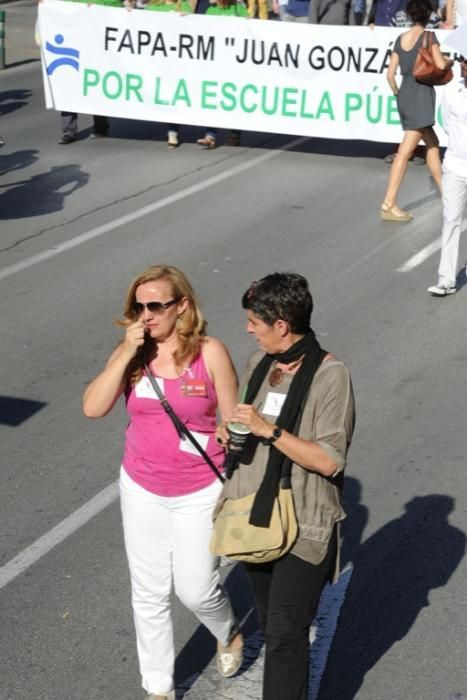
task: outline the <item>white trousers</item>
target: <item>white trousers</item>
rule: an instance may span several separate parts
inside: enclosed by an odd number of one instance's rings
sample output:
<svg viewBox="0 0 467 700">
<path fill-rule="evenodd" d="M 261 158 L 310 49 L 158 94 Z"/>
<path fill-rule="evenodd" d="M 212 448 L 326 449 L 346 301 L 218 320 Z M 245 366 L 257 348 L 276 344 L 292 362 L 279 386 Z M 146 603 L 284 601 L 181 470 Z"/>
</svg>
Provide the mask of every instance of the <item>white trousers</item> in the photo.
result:
<svg viewBox="0 0 467 700">
<path fill-rule="evenodd" d="M 458 176 L 445 167 L 443 168 L 442 189 L 443 213 L 442 246 L 440 262 L 438 271 L 439 283 L 448 286 L 454 286 L 456 282 L 458 261 L 459 243 L 464 209 L 466 201 L 467 187 L 467 178 Z"/>
<path fill-rule="evenodd" d="M 122 468 L 120 475 L 120 491 L 125 543 L 131 576 L 132 602 L 136 632 L 138 655 L 143 688 L 149 693 L 160 694 L 167 693 L 174 689 L 173 671 L 175 658 L 170 597 L 173 584 L 177 596 L 206 626 L 222 645 L 228 644 L 235 621 L 230 602 L 221 586 L 217 566 L 217 558 L 209 553 L 209 543 L 212 527 L 212 514 L 221 486 L 218 480 L 209 486 L 195 493 L 179 497 L 160 497 L 138 486 Z"/>
</svg>

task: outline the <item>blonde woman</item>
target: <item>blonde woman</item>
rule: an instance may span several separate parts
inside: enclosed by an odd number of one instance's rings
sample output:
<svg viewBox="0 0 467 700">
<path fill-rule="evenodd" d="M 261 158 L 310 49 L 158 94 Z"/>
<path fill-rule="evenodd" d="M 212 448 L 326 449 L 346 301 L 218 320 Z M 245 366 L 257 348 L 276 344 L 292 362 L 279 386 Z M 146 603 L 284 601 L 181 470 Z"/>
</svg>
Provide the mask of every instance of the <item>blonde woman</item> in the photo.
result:
<svg viewBox="0 0 467 700">
<path fill-rule="evenodd" d="M 222 485 L 204 460 L 180 437 L 145 375 L 145 363 L 170 404 L 216 465 L 221 467 L 224 451 L 215 438 L 216 410 L 223 420 L 231 415 L 237 397 L 237 379 L 229 354 L 220 341 L 205 334 L 206 324 L 192 288 L 184 274 L 174 266 L 150 267 L 135 279 L 128 291 L 124 312 L 125 336 L 110 357 L 104 370 L 90 383 L 84 394 L 83 409 L 86 416 L 99 419 L 109 413 L 120 397 L 124 396 L 129 417 L 120 477 L 120 490 L 125 542 L 131 577 L 133 607 L 142 684 L 151 700 L 175 700 L 174 677 L 174 648 L 170 600 L 172 584 L 178 597 L 218 639 L 217 665 L 220 673 L 227 678 L 240 668 L 242 657 L 242 641 L 231 606 L 220 584 L 215 560 L 209 552 L 213 508 Z"/>
</svg>

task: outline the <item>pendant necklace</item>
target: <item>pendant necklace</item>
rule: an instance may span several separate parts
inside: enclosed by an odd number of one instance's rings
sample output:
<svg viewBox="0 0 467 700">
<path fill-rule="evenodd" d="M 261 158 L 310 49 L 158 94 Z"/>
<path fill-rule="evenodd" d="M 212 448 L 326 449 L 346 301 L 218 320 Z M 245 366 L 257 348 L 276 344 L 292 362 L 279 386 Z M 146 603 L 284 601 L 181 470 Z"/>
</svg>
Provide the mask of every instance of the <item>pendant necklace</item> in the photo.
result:
<svg viewBox="0 0 467 700">
<path fill-rule="evenodd" d="M 286 369 L 282 369 L 276 366 L 270 373 L 268 380 L 271 387 L 275 387 L 281 383 L 284 377 L 284 373 L 289 373 L 299 366 L 304 359 L 305 355 L 303 355 L 293 362 L 287 365 Z"/>
</svg>

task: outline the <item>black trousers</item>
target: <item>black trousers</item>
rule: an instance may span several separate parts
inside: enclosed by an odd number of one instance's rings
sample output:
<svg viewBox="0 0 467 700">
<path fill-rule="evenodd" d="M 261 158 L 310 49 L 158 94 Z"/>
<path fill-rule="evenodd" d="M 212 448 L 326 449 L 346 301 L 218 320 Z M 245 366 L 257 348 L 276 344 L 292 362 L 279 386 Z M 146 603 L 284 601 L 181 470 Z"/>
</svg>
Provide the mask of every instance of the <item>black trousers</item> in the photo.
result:
<svg viewBox="0 0 467 700">
<path fill-rule="evenodd" d="M 74 136 L 76 135 L 78 128 L 78 113 L 62 111 L 61 114 L 62 130 L 63 134 L 68 134 Z M 94 115 L 93 118 L 95 133 L 103 134 L 105 135 L 109 129 L 109 121 L 106 116 Z"/>
<path fill-rule="evenodd" d="M 265 657 L 262 699 L 267 700 L 306 700 L 308 692 L 309 644 L 309 631 L 311 622 L 317 608 L 322 590 L 329 577 L 335 561 L 337 540 L 335 530 L 325 558 L 320 565 L 313 565 L 292 554 L 288 554 L 276 561 L 266 564 L 246 564 L 247 572 L 252 586 L 260 622 L 265 638 Z"/>
</svg>

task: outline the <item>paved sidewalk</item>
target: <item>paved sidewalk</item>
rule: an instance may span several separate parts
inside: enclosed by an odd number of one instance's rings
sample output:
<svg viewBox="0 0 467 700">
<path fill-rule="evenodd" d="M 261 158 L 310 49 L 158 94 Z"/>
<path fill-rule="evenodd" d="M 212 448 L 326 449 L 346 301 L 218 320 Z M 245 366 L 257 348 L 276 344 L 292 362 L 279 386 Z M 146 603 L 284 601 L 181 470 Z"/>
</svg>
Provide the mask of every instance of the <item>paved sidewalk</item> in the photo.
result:
<svg viewBox="0 0 467 700">
<path fill-rule="evenodd" d="M 6 12 L 5 29 L 6 35 L 5 48 L 6 46 L 5 71 L 6 69 L 33 61 L 38 61 L 40 57 L 39 49 L 35 43 L 34 38 L 34 31 L 37 14 L 37 3 L 32 0 L 20 0 L 5 3 L 0 0 L 1 6 L 1 10 Z"/>
</svg>

